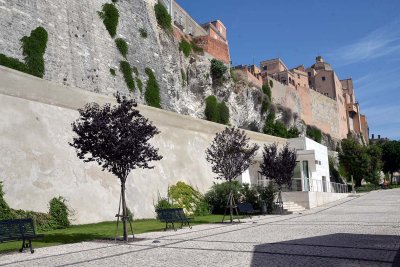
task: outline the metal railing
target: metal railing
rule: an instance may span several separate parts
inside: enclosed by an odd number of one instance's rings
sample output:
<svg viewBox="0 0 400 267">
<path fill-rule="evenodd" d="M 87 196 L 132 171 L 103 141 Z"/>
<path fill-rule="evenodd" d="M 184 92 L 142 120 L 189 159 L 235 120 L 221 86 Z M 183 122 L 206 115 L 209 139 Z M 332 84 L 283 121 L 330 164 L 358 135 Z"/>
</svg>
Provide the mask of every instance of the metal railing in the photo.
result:
<svg viewBox="0 0 400 267">
<path fill-rule="evenodd" d="M 346 184 L 342 184 L 338 183 L 322 181 L 323 180 L 309 179 L 299 179 L 294 178 L 293 180 L 292 178 L 292 185 L 291 189 L 290 189 L 285 186 L 282 189 L 282 191 L 301 191 L 320 192 L 343 193 L 348 193 L 348 188 Z M 272 180 L 263 179 L 259 179 L 258 181 L 258 185 L 263 186 L 268 186 L 268 185 L 271 181 Z"/>
</svg>

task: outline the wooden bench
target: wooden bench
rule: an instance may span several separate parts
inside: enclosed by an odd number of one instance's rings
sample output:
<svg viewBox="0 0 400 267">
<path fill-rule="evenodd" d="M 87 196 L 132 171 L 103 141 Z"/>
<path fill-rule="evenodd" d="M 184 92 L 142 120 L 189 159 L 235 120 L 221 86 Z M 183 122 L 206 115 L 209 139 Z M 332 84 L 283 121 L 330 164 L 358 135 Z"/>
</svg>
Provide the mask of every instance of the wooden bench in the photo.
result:
<svg viewBox="0 0 400 267">
<path fill-rule="evenodd" d="M 36 234 L 32 218 L 27 219 L 0 220 L 0 243 L 14 241 L 22 240 L 22 246 L 20 250 L 21 253 L 24 249 L 29 247 L 31 253 L 34 253 L 34 250 L 32 246 L 32 240 L 45 237 L 41 234 Z"/>
<path fill-rule="evenodd" d="M 241 214 L 245 214 L 249 216 L 251 219 L 251 215 L 255 215 L 254 214 L 259 212 L 259 210 L 254 210 L 254 209 L 251 203 L 243 202 L 245 203 L 238 203 L 237 206 Z"/>
<path fill-rule="evenodd" d="M 176 231 L 177 230 L 175 227 L 175 223 L 181 223 L 181 228 L 182 230 L 183 226 L 188 226 L 191 230 L 190 222 L 193 218 L 187 218 L 182 208 L 173 208 L 169 209 L 159 209 L 156 211 L 159 220 L 166 223 L 166 226 L 164 230 L 165 232 L 168 228 L 172 228 Z"/>
</svg>

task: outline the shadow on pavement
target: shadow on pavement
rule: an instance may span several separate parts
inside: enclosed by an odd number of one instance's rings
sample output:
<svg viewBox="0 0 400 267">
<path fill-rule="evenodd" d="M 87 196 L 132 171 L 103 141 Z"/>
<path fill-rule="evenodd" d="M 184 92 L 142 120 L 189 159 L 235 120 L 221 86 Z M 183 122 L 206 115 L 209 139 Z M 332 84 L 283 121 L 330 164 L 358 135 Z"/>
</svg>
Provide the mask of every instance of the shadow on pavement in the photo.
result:
<svg viewBox="0 0 400 267">
<path fill-rule="evenodd" d="M 400 237 L 395 235 L 373 235 L 355 234 L 339 233 L 337 234 L 327 235 L 275 243 L 268 243 L 255 246 L 251 266 L 349 266 L 369 266 L 373 265 L 386 266 L 393 266 L 400 267 Z"/>
</svg>

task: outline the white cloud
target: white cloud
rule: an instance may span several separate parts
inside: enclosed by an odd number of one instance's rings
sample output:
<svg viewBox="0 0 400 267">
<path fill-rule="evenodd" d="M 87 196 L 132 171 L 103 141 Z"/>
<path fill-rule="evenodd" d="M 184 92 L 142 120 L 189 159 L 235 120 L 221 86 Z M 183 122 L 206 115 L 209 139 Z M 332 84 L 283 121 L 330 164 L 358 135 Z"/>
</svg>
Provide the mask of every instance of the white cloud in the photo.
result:
<svg viewBox="0 0 400 267">
<path fill-rule="evenodd" d="M 327 54 L 328 57 L 333 59 L 337 64 L 336 65 L 342 66 L 374 59 L 384 57 L 384 56 L 400 54 L 400 23 L 396 20 L 395 22 L 375 30 L 370 33 L 356 42 L 339 48 L 330 53 Z"/>
</svg>

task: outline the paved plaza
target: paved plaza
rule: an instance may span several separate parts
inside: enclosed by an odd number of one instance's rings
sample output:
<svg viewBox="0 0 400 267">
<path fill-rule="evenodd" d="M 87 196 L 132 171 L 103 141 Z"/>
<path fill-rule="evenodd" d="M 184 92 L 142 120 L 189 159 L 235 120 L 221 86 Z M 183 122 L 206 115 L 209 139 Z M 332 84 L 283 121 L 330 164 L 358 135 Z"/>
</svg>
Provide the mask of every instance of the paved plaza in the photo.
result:
<svg viewBox="0 0 400 267">
<path fill-rule="evenodd" d="M 239 224 L 212 224 L 196 226 L 191 229 L 163 232 L 148 233 L 137 235 L 137 241 L 127 244 L 118 244 L 102 241 L 73 244 L 37 249 L 33 255 L 29 253 L 16 253 L 0 256 L 0 266 L 304 266 L 400 266 L 400 189 L 379 191 L 355 197 L 351 197 L 298 214 L 279 216 L 275 215 L 255 217 Z"/>
</svg>

